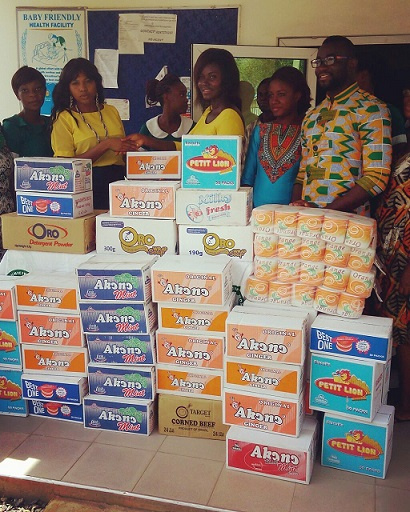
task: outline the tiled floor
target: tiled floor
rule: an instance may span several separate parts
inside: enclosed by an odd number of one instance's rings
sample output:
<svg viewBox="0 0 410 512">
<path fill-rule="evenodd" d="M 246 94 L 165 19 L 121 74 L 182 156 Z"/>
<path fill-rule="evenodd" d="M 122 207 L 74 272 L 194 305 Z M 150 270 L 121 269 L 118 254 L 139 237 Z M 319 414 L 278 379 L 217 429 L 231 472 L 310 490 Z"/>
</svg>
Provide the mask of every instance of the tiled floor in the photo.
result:
<svg viewBox="0 0 410 512">
<path fill-rule="evenodd" d="M 385 480 L 378 479 L 322 467 L 316 461 L 310 485 L 303 485 L 225 469 L 225 442 L 167 436 L 163 436 L 155 432 L 149 437 L 84 429 L 82 425 L 31 416 L 27 418 L 0 415 L 0 476 L 28 476 L 55 481 L 113 490 L 201 505 L 220 510 L 251 512 L 408 512 L 410 508 L 410 422 L 395 424 L 392 460 Z"/>
</svg>

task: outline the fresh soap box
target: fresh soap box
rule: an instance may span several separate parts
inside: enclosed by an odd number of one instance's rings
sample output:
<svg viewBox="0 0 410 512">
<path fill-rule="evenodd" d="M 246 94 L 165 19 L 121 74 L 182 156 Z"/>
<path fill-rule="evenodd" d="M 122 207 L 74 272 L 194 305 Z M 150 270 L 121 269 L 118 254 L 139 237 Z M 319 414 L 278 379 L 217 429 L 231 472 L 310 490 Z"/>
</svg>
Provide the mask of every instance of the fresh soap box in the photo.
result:
<svg viewBox="0 0 410 512">
<path fill-rule="evenodd" d="M 95 334 L 87 333 L 86 336 L 88 349 L 91 362 L 111 364 L 136 365 L 148 365 L 155 364 L 156 360 L 155 355 L 155 339 L 153 334 L 110 334 Z"/>
<path fill-rule="evenodd" d="M 93 196 L 92 191 L 84 192 L 72 195 L 68 194 L 33 193 L 18 191 L 16 193 L 16 210 L 18 215 L 49 217 L 78 218 L 88 215 L 93 212 Z"/>
<path fill-rule="evenodd" d="M 88 159 L 73 159 L 33 157 L 18 157 L 14 160 L 15 166 L 15 190 L 43 192 L 70 193 L 75 194 L 92 190 L 92 161 Z"/>
<path fill-rule="evenodd" d="M 240 184 L 240 172 L 241 150 L 242 144 L 240 136 L 204 136 L 184 135 L 182 138 L 182 187 L 192 189 L 204 189 L 237 190 Z"/>
</svg>

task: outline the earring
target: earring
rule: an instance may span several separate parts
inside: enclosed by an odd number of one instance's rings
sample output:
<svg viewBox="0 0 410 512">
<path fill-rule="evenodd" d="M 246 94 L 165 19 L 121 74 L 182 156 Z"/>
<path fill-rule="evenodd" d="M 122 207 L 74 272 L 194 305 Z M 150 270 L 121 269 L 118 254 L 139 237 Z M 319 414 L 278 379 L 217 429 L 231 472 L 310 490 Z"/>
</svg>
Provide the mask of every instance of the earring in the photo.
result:
<svg viewBox="0 0 410 512">
<path fill-rule="evenodd" d="M 72 95 L 70 95 L 70 102 L 69 107 L 70 105 L 70 110 L 73 110 L 74 108 L 74 99 Z"/>
<path fill-rule="evenodd" d="M 95 100 L 97 109 L 98 110 L 100 109 L 100 105 L 98 93 L 97 92 Z"/>
</svg>

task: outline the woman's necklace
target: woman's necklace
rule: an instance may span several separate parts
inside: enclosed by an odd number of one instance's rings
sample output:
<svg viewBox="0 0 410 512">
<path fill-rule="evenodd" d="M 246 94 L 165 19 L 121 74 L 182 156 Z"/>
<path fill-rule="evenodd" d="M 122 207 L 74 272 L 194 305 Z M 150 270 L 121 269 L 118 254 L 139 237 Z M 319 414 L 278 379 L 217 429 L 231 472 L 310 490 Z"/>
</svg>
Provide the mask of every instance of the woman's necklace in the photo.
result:
<svg viewBox="0 0 410 512">
<path fill-rule="evenodd" d="M 75 106 L 77 112 L 80 116 L 82 120 L 87 126 L 94 134 L 99 144 L 101 140 L 100 137 L 96 131 L 86 120 L 83 114 L 79 109 L 77 103 Z M 99 105 L 97 105 L 97 107 L 101 123 L 103 126 L 105 133 L 105 138 L 108 138 L 108 130 L 103 118 Z"/>
</svg>

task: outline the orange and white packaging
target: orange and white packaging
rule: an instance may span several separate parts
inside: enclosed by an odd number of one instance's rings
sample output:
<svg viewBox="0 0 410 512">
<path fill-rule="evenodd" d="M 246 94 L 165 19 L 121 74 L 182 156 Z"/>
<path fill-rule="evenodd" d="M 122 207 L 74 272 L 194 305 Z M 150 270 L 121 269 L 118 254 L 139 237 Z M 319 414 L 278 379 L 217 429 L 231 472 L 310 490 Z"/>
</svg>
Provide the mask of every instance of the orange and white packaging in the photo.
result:
<svg viewBox="0 0 410 512">
<path fill-rule="evenodd" d="M 299 281 L 305 285 L 318 286 L 322 284 L 324 280 L 325 274 L 325 265 L 323 262 L 307 261 L 302 260 L 300 263 L 300 268 Z"/>
<path fill-rule="evenodd" d="M 269 287 L 268 302 L 276 304 L 283 304 L 290 305 L 292 302 L 293 283 L 285 283 L 281 281 L 269 281 Z"/>
<path fill-rule="evenodd" d="M 316 286 L 300 283 L 294 283 L 292 286 L 292 292 L 293 290 L 291 302 L 292 306 L 303 307 L 313 307 L 314 303 L 314 300 L 316 292 Z"/>
<path fill-rule="evenodd" d="M 272 363 L 264 364 L 262 361 L 260 364 L 239 362 L 228 357 L 225 360 L 224 383 L 226 387 L 242 391 L 246 391 L 259 393 L 267 393 L 279 396 L 295 398 L 299 397 L 303 390 L 304 386 L 304 365 L 291 365 L 280 363 Z"/>
<path fill-rule="evenodd" d="M 227 303 L 222 306 L 210 305 L 180 304 L 158 303 L 158 324 L 161 329 L 165 329 L 180 330 L 186 332 L 192 332 L 206 334 L 225 334 L 226 321 L 228 314 L 232 309 L 235 303 L 236 297 L 235 293 L 232 293 Z"/>
<path fill-rule="evenodd" d="M 351 252 L 351 248 L 343 244 L 327 243 L 325 251 L 324 260 L 325 264 L 331 266 L 343 267 L 343 268 L 347 267 Z"/>
<path fill-rule="evenodd" d="M 176 180 L 181 180 L 181 152 L 177 151 L 141 151 L 137 152 L 128 152 L 126 155 L 126 177 L 130 180 L 134 179 L 143 180 L 161 179 Z"/>
<path fill-rule="evenodd" d="M 79 314 L 68 315 L 57 313 L 26 311 L 18 311 L 18 323 L 21 343 L 31 343 L 58 346 L 75 346 L 80 347 L 84 346 L 84 337 L 81 324 L 81 319 Z"/>
<path fill-rule="evenodd" d="M 225 336 L 221 335 L 212 335 L 190 334 L 183 332 L 177 332 L 169 330 L 158 329 L 156 332 L 156 341 L 157 363 L 162 364 L 170 364 L 186 368 L 205 368 L 223 370 L 223 358 L 224 352 Z"/>
<path fill-rule="evenodd" d="M 347 214 L 341 212 L 337 212 L 333 210 L 326 210 L 324 215 L 321 232 L 321 239 L 333 244 L 343 244 L 345 240 L 349 218 Z"/>
<path fill-rule="evenodd" d="M 296 307 L 294 316 L 275 316 L 272 309 L 267 310 L 265 314 L 233 311 L 229 314 L 226 323 L 226 355 L 247 363 L 261 361 L 265 363 L 274 362 L 288 363 L 298 365 L 304 365 L 306 353 L 307 331 L 307 319 L 305 314 L 297 312 Z"/>
<path fill-rule="evenodd" d="M 376 273 L 374 268 L 369 272 L 363 272 L 351 271 L 346 290 L 347 293 L 363 298 L 368 298 L 371 294 L 373 287 Z"/>
<path fill-rule="evenodd" d="M 253 209 L 251 219 L 251 223 L 254 233 L 274 234 L 274 227 L 275 209 L 278 205 L 268 204 L 259 206 Z"/>
<path fill-rule="evenodd" d="M 245 297 L 249 300 L 255 302 L 265 302 L 268 300 L 269 286 L 269 282 L 265 280 L 260 279 L 253 275 L 248 277 L 246 282 L 245 293 Z"/>
<path fill-rule="evenodd" d="M 16 304 L 15 285 L 18 278 L 9 276 L 0 276 L 0 320 L 16 320 L 17 318 Z"/>
<path fill-rule="evenodd" d="M 278 260 L 277 258 L 273 258 L 255 257 L 254 260 L 254 274 L 257 279 L 268 281 L 275 279 L 277 274 Z"/>
<path fill-rule="evenodd" d="M 304 238 L 319 239 L 321 235 L 321 230 L 324 217 L 323 213 L 321 213 L 320 209 L 314 208 L 309 208 L 305 207 L 300 209 L 298 214 L 297 227 L 297 236 Z"/>
<path fill-rule="evenodd" d="M 181 396 L 189 396 L 199 398 L 205 398 L 221 400 L 222 398 L 223 371 L 199 368 L 186 370 L 174 365 L 160 364 L 156 364 L 156 380 L 158 393 L 163 394 L 173 394 Z"/>
<path fill-rule="evenodd" d="M 365 303 L 365 298 L 361 298 L 357 296 L 350 294 L 346 292 L 341 292 L 338 303 L 337 310 L 337 315 L 346 318 L 351 318 L 355 319 L 360 317 L 364 309 Z"/>
<path fill-rule="evenodd" d="M 374 264 L 376 252 L 374 245 L 364 249 L 352 248 L 350 256 L 347 265 L 351 270 L 361 272 L 369 272 Z"/>
<path fill-rule="evenodd" d="M 294 260 L 299 258 L 301 242 L 303 240 L 297 236 L 287 236 L 279 235 L 278 242 L 278 258 L 290 259 Z"/>
<path fill-rule="evenodd" d="M 297 232 L 297 227 L 299 207 L 284 205 L 275 205 L 274 226 L 274 233 L 279 235 L 290 236 L 296 236 Z"/>
<path fill-rule="evenodd" d="M 115 258 L 115 254 L 131 254 L 144 253 L 151 256 L 162 256 L 165 254 L 176 254 L 177 240 L 177 228 L 175 220 L 167 219 L 161 219 L 161 223 L 156 219 L 148 218 L 144 219 L 127 217 L 113 216 L 107 213 L 96 216 L 96 250 L 98 254 L 111 254 Z"/>
<path fill-rule="evenodd" d="M 300 260 L 290 260 L 282 258 L 278 258 L 276 280 L 286 283 L 291 283 L 299 281 L 300 271 L 300 266 L 301 264 Z"/>
<path fill-rule="evenodd" d="M 267 258 L 277 257 L 277 253 L 278 235 L 273 234 L 255 233 L 254 238 L 254 252 L 255 256 Z"/>
<path fill-rule="evenodd" d="M 317 317 L 318 313 L 314 308 L 305 306 L 296 308 L 291 305 L 285 304 L 257 303 L 250 303 L 245 301 L 243 305 L 234 307 L 233 312 L 260 314 L 264 315 L 269 314 L 276 316 L 291 316 L 289 317 L 302 316 L 307 322 L 307 330 L 306 335 L 309 342 L 310 334 L 310 327 Z"/>
<path fill-rule="evenodd" d="M 327 266 L 325 270 L 323 285 L 324 286 L 333 290 L 345 291 L 348 284 L 351 272 L 350 269 L 332 266 Z"/>
<path fill-rule="evenodd" d="M 223 397 L 223 409 L 224 415 L 223 420 L 225 424 L 239 426 L 254 429 L 258 431 L 272 432 L 293 437 L 298 437 L 300 433 L 304 417 L 304 403 L 303 394 L 296 398 L 285 398 L 266 393 L 252 393 L 229 388 L 225 386 Z"/>
<path fill-rule="evenodd" d="M 41 373 L 45 374 L 50 373 L 54 375 L 62 375 L 84 377 L 88 375 L 87 371 L 88 363 L 88 355 L 87 348 L 83 347 L 53 347 L 36 344 L 21 344 L 22 352 L 23 370 L 27 373 Z"/>
<path fill-rule="evenodd" d="M 374 236 L 376 232 L 376 223 L 375 219 L 370 218 L 357 215 L 352 215 L 349 219 L 346 235 L 345 242 L 347 246 L 363 249 L 365 249 L 371 245 Z"/>
<path fill-rule="evenodd" d="M 55 272 L 51 273 L 39 273 L 33 272 L 21 277 L 16 284 L 16 288 L 17 306 L 18 310 L 45 310 L 63 313 L 64 312 L 72 313 L 78 311 L 78 301 L 77 280 L 74 274 L 62 273 Z"/>
<path fill-rule="evenodd" d="M 180 182 L 172 181 L 144 181 L 140 182 L 135 180 L 120 180 L 109 184 L 109 196 L 110 214 L 114 216 L 172 219 L 176 218 L 176 191 L 180 186 Z"/>
<path fill-rule="evenodd" d="M 299 256 L 301 260 L 309 261 L 314 262 L 319 262 L 323 261 L 325 253 L 326 246 L 326 242 L 320 239 L 302 238 L 300 248 Z"/>
<path fill-rule="evenodd" d="M 341 292 L 337 290 L 330 289 L 324 286 L 321 286 L 317 288 L 315 296 L 314 307 L 317 310 L 326 313 L 336 315 L 337 311 L 338 304 Z"/>
<path fill-rule="evenodd" d="M 152 297 L 155 302 L 166 302 L 174 304 L 205 304 L 222 306 L 229 301 L 232 291 L 232 258 L 224 257 L 205 259 L 199 264 L 197 259 L 189 256 L 175 256 L 167 255 L 156 262 L 152 267 Z"/>
</svg>

